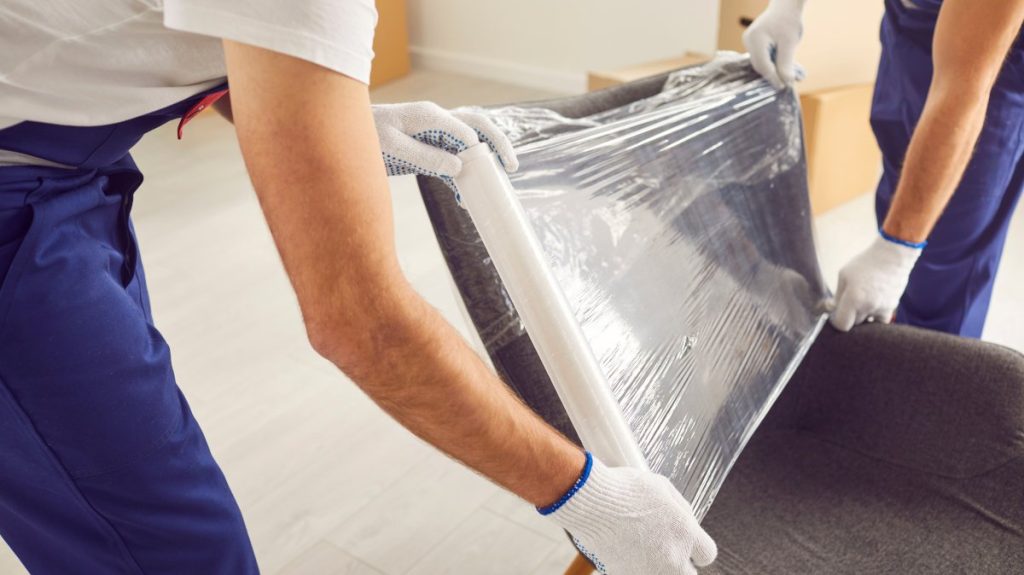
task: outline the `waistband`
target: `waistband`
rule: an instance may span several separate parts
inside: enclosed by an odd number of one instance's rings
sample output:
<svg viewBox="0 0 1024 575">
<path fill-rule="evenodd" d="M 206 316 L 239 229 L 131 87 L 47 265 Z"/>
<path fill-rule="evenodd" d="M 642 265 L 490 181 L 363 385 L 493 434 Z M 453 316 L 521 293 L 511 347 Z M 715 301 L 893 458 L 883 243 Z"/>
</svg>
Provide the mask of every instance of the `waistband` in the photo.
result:
<svg viewBox="0 0 1024 575">
<path fill-rule="evenodd" d="M 130 194 L 141 180 L 141 174 L 130 155 L 125 155 L 121 159 L 106 166 L 95 168 L 60 168 L 30 165 L 0 167 L 0 210 L 20 208 L 43 200 L 50 196 L 75 189 L 101 177 L 131 176 L 132 185 L 123 190 L 112 190 L 112 192 Z"/>
<path fill-rule="evenodd" d="M 127 155 L 129 151 L 145 134 L 169 121 L 181 118 L 211 93 L 224 91 L 226 83 L 198 93 L 180 102 L 156 111 L 122 122 L 99 126 L 68 126 L 28 121 L 0 130 L 0 149 L 41 160 L 52 168 L 100 168 L 111 165 Z"/>
</svg>

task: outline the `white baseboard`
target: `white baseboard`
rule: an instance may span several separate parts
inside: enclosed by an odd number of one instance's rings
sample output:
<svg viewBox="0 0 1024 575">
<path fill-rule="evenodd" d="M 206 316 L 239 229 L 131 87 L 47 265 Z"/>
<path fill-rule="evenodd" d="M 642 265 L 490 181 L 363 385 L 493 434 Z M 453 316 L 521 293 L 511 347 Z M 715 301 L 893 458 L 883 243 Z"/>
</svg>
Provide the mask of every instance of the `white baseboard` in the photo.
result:
<svg viewBox="0 0 1024 575">
<path fill-rule="evenodd" d="M 411 45 L 410 50 L 413 66 L 418 68 L 467 75 L 559 93 L 578 94 L 586 91 L 586 74 L 557 71 L 476 56 Z"/>
</svg>

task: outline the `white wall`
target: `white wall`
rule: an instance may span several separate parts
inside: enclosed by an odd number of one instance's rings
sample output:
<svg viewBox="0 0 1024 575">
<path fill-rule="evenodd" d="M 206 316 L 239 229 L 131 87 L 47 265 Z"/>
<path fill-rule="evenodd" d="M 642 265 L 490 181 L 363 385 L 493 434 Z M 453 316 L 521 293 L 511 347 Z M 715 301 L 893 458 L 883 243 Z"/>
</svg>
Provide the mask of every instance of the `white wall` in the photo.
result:
<svg viewBox="0 0 1024 575">
<path fill-rule="evenodd" d="M 680 55 L 687 51 L 710 52 L 714 50 L 717 34 L 718 0 L 504 0 L 409 0 L 410 41 L 415 63 L 421 66 L 483 76 L 558 91 L 582 91 L 587 70 L 612 68 Z"/>
</svg>

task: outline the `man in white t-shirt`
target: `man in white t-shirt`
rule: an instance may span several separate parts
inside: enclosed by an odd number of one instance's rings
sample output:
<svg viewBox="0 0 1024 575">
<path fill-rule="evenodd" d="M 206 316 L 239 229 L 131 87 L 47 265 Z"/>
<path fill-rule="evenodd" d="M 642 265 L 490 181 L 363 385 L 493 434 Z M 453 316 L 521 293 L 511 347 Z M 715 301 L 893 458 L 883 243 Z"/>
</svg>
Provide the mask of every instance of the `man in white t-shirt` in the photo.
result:
<svg viewBox="0 0 1024 575">
<path fill-rule="evenodd" d="M 607 468 L 554 431 L 519 402 L 402 275 L 395 252 L 387 173 L 419 173 L 452 178 L 461 168 L 454 152 L 485 141 L 511 170 L 516 160 L 506 137 L 480 116 L 450 114 L 430 104 L 371 107 L 367 86 L 376 13 L 371 0 L 165 0 L 10 0 L 0 5 L 0 498 L 0 534 L 33 573 L 251 574 L 258 570 L 239 510 L 174 379 L 167 345 L 154 326 L 130 216 L 132 197 L 142 178 L 127 151 L 145 132 L 168 121 L 184 122 L 203 107 L 220 106 L 232 117 L 252 182 L 299 301 L 311 344 L 408 429 L 531 503 L 563 529 L 602 570 L 616 575 L 690 572 L 714 559 L 717 549 L 669 481 L 645 471 Z"/>
</svg>

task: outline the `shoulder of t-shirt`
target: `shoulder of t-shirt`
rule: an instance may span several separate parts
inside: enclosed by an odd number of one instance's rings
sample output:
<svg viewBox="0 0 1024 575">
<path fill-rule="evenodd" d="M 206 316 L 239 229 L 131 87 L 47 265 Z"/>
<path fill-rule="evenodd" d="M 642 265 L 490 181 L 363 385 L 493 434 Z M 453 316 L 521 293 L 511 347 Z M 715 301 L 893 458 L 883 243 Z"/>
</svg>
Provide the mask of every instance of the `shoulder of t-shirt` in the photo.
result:
<svg viewBox="0 0 1024 575">
<path fill-rule="evenodd" d="M 164 25 L 170 29 L 241 42 L 309 61 L 346 75 L 364 83 L 368 83 L 373 55 L 373 37 L 378 14 L 373 0 L 204 0 L 163 0 Z"/>
</svg>

